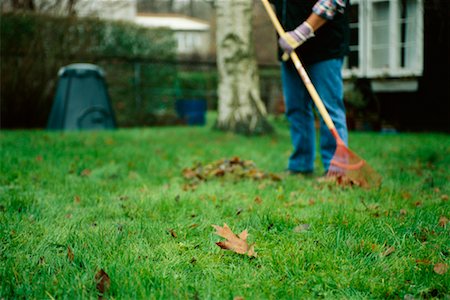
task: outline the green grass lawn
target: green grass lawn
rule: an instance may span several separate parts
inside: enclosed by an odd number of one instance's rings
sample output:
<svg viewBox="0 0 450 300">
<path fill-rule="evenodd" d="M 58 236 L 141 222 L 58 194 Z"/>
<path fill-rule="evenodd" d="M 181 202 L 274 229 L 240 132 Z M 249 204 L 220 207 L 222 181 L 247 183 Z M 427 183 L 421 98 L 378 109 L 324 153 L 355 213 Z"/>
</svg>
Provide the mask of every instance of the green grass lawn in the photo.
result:
<svg viewBox="0 0 450 300">
<path fill-rule="evenodd" d="M 94 276 L 102 268 L 110 277 L 110 287 L 105 297 L 117 299 L 232 299 L 238 297 L 249 299 L 365 298 L 450 298 L 450 272 L 444 269 L 449 266 L 450 239 L 445 217 L 450 218 L 449 194 L 450 136 L 442 134 L 411 134 L 383 135 L 376 133 L 351 133 L 350 148 L 366 159 L 384 178 L 383 185 L 376 189 L 344 188 L 297 176 L 284 176 L 282 181 L 219 178 L 198 184 L 196 190 L 186 190 L 182 170 L 198 162 L 206 164 L 222 158 L 238 157 L 255 162 L 258 168 L 266 172 L 283 173 L 291 149 L 287 125 L 282 121 L 276 121 L 277 135 L 251 138 L 213 131 L 210 126 L 130 129 L 107 132 L 56 133 L 41 131 L 4 131 L 0 133 L 1 148 L 0 209 L 0 298 L 53 299 L 98 298 Z M 222 240 L 210 225 L 227 223 L 236 234 L 246 229 L 258 255 L 255 259 L 220 249 L 215 243 Z M 323 173 L 318 159 L 317 174 Z"/>
</svg>

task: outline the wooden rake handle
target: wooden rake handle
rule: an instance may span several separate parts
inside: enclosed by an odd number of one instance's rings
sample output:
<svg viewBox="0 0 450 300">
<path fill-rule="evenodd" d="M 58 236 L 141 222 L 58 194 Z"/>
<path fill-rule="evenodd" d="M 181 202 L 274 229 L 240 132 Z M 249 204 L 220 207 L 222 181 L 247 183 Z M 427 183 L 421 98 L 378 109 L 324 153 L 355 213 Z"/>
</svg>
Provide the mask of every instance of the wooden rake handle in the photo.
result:
<svg viewBox="0 0 450 300">
<path fill-rule="evenodd" d="M 295 66 L 307 89 L 319 112 L 330 131 L 337 135 L 337 131 L 335 130 L 335 126 L 331 118 L 315 88 L 311 81 L 298 56 L 293 50 L 290 55 L 290 56 Z M 268 0 L 261 0 L 275 28 L 277 32 L 282 38 L 286 33 L 280 23 Z"/>
</svg>

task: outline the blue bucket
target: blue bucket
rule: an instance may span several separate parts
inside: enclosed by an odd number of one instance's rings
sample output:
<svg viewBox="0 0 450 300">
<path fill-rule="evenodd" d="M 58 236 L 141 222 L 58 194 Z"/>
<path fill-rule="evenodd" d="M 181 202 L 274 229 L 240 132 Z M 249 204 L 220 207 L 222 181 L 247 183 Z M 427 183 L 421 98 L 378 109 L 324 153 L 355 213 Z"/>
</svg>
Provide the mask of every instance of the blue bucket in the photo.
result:
<svg viewBox="0 0 450 300">
<path fill-rule="evenodd" d="M 181 99 L 176 101 L 176 110 L 178 115 L 181 119 L 185 120 L 188 125 L 206 125 L 206 119 L 207 103 L 205 99 Z"/>
</svg>

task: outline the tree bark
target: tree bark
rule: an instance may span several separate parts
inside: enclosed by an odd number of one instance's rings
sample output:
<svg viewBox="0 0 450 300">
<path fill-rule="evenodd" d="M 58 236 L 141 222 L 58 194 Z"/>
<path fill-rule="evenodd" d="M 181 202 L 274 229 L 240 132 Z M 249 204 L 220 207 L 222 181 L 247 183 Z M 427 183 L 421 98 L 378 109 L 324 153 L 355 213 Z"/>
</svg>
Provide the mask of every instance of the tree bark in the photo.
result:
<svg viewBox="0 0 450 300">
<path fill-rule="evenodd" d="M 268 133 L 274 131 L 266 118 L 267 114 L 265 106 L 260 97 L 259 84 L 259 78 L 253 43 L 251 38 L 252 30 L 251 22 L 252 18 L 252 0 L 232 0 L 228 1 L 217 1 L 217 60 L 219 75 L 219 81 L 218 92 L 219 96 L 218 117 L 216 125 L 218 129 L 249 135 Z"/>
</svg>

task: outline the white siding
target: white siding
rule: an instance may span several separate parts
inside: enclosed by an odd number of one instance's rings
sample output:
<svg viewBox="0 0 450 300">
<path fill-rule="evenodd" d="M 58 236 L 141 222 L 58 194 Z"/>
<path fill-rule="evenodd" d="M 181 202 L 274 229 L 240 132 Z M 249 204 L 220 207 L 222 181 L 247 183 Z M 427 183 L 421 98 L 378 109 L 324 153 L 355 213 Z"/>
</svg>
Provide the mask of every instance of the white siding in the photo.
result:
<svg viewBox="0 0 450 300">
<path fill-rule="evenodd" d="M 166 16 L 154 14 L 155 15 L 147 14 L 141 14 L 136 17 L 135 21 L 137 24 L 151 28 L 165 27 L 171 29 L 175 33 L 175 37 L 177 41 L 177 50 L 179 54 L 186 55 L 195 55 L 205 56 L 208 54 L 210 46 L 210 26 L 206 22 L 181 16 Z"/>
</svg>

